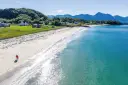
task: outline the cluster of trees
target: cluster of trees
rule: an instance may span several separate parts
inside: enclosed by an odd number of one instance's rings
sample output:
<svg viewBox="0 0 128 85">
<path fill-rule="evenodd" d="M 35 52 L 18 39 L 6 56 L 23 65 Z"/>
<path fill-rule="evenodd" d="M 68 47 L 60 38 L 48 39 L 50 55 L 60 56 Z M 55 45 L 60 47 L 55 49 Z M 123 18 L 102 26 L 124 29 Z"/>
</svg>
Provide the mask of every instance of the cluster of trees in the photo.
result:
<svg viewBox="0 0 128 85">
<path fill-rule="evenodd" d="M 107 24 L 116 25 L 120 25 L 123 24 L 118 21 L 101 21 L 89 20 L 91 21 L 82 19 L 70 18 L 61 18 L 55 17 L 50 21 L 52 21 L 52 25 L 60 26 L 61 25 L 81 25 L 94 24 Z"/>
<path fill-rule="evenodd" d="M 117 25 L 121 25 L 122 23 L 118 21 L 108 21 L 104 23 L 106 24 Z"/>
<path fill-rule="evenodd" d="M 32 9 L 22 8 L 17 9 L 13 8 L 8 8 L 10 9 L 0 9 L 0 22 L 10 23 L 14 23 L 17 24 L 21 22 L 22 21 L 27 22 L 31 24 L 32 22 L 32 24 L 35 23 L 48 25 L 48 24 L 57 26 L 68 25 L 74 25 L 78 24 L 76 25 L 92 24 L 110 24 L 114 25 L 121 24 L 120 22 L 116 21 L 92 21 L 80 19 L 70 18 L 64 17 L 66 18 L 62 17 L 64 18 L 55 17 L 51 19 L 46 16 L 40 12 L 36 11 Z"/>
<path fill-rule="evenodd" d="M 0 21 L 3 22 L 14 23 L 18 23 L 22 21 L 30 23 L 38 22 L 39 23 L 44 21 L 47 20 L 48 17 L 43 14 L 42 13 L 31 9 L 23 8 L 16 9 L 14 8 L 10 8 L 8 9 L 0 9 Z"/>
<path fill-rule="evenodd" d="M 51 21 L 51 23 L 50 21 L 51 25 L 59 26 L 64 25 L 62 26 L 68 25 L 66 26 L 71 25 L 75 25 L 84 24 L 88 22 L 85 20 L 80 19 L 68 18 L 67 17 L 63 18 L 54 17 Z"/>
<path fill-rule="evenodd" d="M 118 21 L 106 20 L 104 21 L 90 21 L 87 23 L 91 22 L 93 24 L 104 24 L 117 25 L 121 25 L 122 23 Z"/>
</svg>

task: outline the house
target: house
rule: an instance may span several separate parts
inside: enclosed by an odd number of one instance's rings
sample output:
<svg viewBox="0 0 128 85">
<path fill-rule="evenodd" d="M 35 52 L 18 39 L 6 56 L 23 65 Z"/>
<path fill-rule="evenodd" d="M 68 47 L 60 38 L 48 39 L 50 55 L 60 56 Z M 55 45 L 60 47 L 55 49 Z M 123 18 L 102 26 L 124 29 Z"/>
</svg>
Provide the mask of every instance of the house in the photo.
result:
<svg viewBox="0 0 128 85">
<path fill-rule="evenodd" d="M 4 23 L 0 22 L 0 27 L 10 27 L 10 23 Z"/>
<path fill-rule="evenodd" d="M 26 22 L 23 22 L 23 21 L 18 25 L 23 26 L 27 26 L 30 25 Z"/>
<path fill-rule="evenodd" d="M 74 22 L 74 24 L 79 24 L 79 22 Z"/>
<path fill-rule="evenodd" d="M 34 24 L 33 23 L 32 28 L 41 28 L 41 24 Z"/>
</svg>

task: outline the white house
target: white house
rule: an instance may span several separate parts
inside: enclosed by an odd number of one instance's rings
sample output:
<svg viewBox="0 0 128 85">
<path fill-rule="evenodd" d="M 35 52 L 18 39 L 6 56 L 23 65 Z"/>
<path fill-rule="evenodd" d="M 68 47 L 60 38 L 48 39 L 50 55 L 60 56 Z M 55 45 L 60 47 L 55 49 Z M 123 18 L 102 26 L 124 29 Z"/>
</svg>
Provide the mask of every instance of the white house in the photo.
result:
<svg viewBox="0 0 128 85">
<path fill-rule="evenodd" d="M 23 22 L 23 21 L 18 25 L 23 26 L 27 26 L 30 25 L 26 22 Z"/>
</svg>

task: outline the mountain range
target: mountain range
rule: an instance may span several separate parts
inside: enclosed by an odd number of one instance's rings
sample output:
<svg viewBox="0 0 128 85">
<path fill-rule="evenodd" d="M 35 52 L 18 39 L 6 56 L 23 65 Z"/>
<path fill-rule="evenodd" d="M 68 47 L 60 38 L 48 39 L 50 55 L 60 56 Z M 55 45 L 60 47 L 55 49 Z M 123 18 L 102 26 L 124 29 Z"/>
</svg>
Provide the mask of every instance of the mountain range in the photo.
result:
<svg viewBox="0 0 128 85">
<path fill-rule="evenodd" d="M 100 20 L 98 21 L 103 20 L 108 20 L 119 21 L 123 23 L 128 23 L 128 17 L 118 16 L 120 15 L 112 16 L 111 14 L 107 14 L 99 12 L 98 13 L 94 14 L 96 15 L 84 14 L 75 15 L 73 16 L 69 14 L 61 15 L 52 16 L 54 15 L 48 15 L 49 18 L 57 17 L 62 18 L 66 17 L 71 18 L 75 18 L 87 20 L 98 20 L 96 21 Z"/>
</svg>

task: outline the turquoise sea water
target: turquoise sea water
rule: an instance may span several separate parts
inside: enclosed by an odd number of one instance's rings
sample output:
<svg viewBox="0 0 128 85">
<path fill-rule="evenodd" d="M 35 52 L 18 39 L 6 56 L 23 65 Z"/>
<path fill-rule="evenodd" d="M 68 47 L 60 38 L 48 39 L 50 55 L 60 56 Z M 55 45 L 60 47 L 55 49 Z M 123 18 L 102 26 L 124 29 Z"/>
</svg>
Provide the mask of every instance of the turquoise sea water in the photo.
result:
<svg viewBox="0 0 128 85">
<path fill-rule="evenodd" d="M 60 85 L 128 85 L 128 26 L 123 25 L 121 26 L 99 26 L 92 28 L 89 29 L 89 30 L 82 33 L 81 37 L 77 38 L 79 39 L 74 40 L 68 44 L 67 48 L 63 49 L 65 50 L 59 54 L 59 55 L 61 59 L 62 74 L 63 76 L 61 82 L 60 80 Z"/>
</svg>

